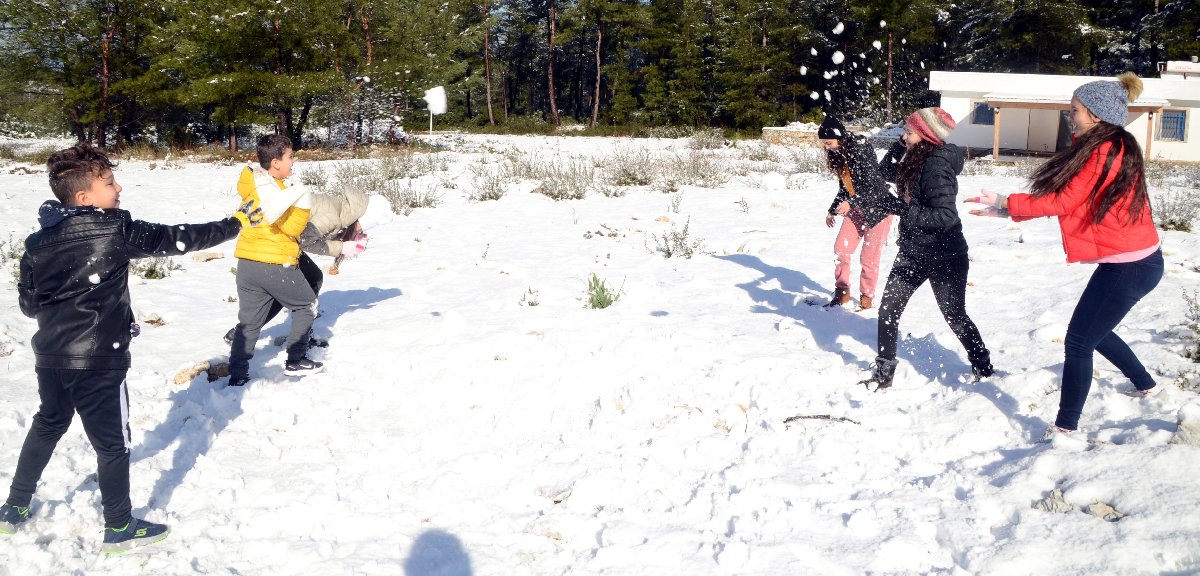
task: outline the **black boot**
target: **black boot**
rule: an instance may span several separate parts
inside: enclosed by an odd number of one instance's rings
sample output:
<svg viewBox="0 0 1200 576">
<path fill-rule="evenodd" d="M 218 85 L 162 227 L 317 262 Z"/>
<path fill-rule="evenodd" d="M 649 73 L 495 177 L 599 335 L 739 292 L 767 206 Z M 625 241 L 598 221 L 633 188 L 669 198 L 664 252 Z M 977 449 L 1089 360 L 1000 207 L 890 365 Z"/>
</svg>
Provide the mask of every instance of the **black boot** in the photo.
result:
<svg viewBox="0 0 1200 576">
<path fill-rule="evenodd" d="M 891 387 L 898 362 L 896 359 L 889 359 L 878 357 L 872 367 L 872 374 L 870 378 L 859 382 L 870 390 L 878 391 L 886 389 Z"/>
<path fill-rule="evenodd" d="M 985 349 L 981 354 L 975 355 L 970 355 L 969 359 L 972 367 L 972 374 L 975 381 L 992 376 L 994 373 L 994 368 L 990 361 L 990 353 Z"/>
</svg>

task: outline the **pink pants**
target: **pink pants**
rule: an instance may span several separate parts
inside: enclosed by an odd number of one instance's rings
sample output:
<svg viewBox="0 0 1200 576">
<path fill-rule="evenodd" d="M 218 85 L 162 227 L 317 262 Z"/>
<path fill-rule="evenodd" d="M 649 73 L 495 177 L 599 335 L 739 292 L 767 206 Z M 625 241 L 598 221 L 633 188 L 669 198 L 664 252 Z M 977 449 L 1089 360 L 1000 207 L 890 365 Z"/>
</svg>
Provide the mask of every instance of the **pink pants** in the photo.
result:
<svg viewBox="0 0 1200 576">
<path fill-rule="evenodd" d="M 860 283 L 860 294 L 870 297 L 874 297 L 878 278 L 879 262 L 892 219 L 890 215 L 872 228 L 866 230 L 866 224 L 859 210 L 852 209 L 843 219 L 834 247 L 837 260 L 835 268 L 835 287 L 850 291 L 850 265 L 852 257 L 861 240 L 863 245 L 860 255 L 861 264 Z"/>
</svg>

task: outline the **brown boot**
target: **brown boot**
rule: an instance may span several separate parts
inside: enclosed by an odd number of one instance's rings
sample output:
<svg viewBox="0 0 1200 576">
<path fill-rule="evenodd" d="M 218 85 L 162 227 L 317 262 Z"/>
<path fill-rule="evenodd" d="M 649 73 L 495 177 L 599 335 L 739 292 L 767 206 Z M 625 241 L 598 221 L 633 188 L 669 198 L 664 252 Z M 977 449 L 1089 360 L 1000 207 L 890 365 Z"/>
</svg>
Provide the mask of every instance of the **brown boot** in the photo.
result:
<svg viewBox="0 0 1200 576">
<path fill-rule="evenodd" d="M 850 302 L 851 302 L 851 295 L 847 289 L 840 288 L 836 288 L 830 302 L 825 307 L 841 306 Z"/>
<path fill-rule="evenodd" d="M 865 295 L 860 295 L 859 306 L 858 308 L 861 310 L 871 309 L 873 306 L 873 297 Z"/>
</svg>

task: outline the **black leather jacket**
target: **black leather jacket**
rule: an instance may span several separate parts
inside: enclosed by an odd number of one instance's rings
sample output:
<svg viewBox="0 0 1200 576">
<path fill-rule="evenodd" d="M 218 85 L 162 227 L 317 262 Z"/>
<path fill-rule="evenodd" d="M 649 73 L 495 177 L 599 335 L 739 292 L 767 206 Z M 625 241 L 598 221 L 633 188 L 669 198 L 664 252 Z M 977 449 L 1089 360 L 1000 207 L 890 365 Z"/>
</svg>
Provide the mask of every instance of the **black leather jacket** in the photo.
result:
<svg viewBox="0 0 1200 576">
<path fill-rule="evenodd" d="M 898 228 L 898 244 L 900 252 L 914 258 L 931 259 L 967 254 L 968 249 L 957 207 L 956 199 L 958 191 L 957 175 L 963 170 L 964 154 L 960 147 L 948 143 L 940 146 L 926 159 L 908 204 L 901 198 L 891 197 L 890 211 L 901 216 Z M 888 182 L 895 182 L 905 148 L 901 142 L 896 142 L 880 162 L 880 173 Z"/>
<path fill-rule="evenodd" d="M 234 218 L 198 225 L 162 225 L 133 220 L 127 211 L 116 209 L 104 210 L 89 206 L 68 208 L 52 200 L 44 203 L 39 210 L 40 230 L 30 235 L 25 242 L 26 251 L 21 259 L 18 286 L 20 308 L 25 315 L 38 321 L 38 330 L 32 339 L 36 367 L 86 370 L 129 369 L 130 363 L 131 324 L 135 321 L 130 305 L 128 282 L 130 260 L 155 256 L 169 256 L 212 247 L 236 237 L 242 226 Z"/>
</svg>

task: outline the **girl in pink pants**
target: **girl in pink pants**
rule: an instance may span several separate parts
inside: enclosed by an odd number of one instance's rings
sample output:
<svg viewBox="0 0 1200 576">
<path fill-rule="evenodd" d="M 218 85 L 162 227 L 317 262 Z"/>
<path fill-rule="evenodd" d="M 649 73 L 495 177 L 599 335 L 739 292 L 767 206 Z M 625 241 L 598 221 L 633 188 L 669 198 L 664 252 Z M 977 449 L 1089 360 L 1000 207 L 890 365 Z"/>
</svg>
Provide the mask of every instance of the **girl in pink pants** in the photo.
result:
<svg viewBox="0 0 1200 576">
<path fill-rule="evenodd" d="M 834 247 L 837 260 L 835 271 L 835 291 L 828 306 L 839 306 L 851 302 L 850 280 L 852 255 L 862 243 L 860 256 L 861 268 L 859 283 L 860 294 L 859 309 L 872 308 L 878 276 L 879 261 L 889 230 L 892 218 L 885 208 L 885 198 L 888 194 L 887 184 L 879 174 L 875 153 L 869 143 L 851 134 L 835 118 L 826 117 L 817 133 L 827 154 L 827 166 L 839 180 L 839 190 L 826 215 L 826 226 L 833 228 L 835 216 L 842 216 L 843 220 Z"/>
</svg>

